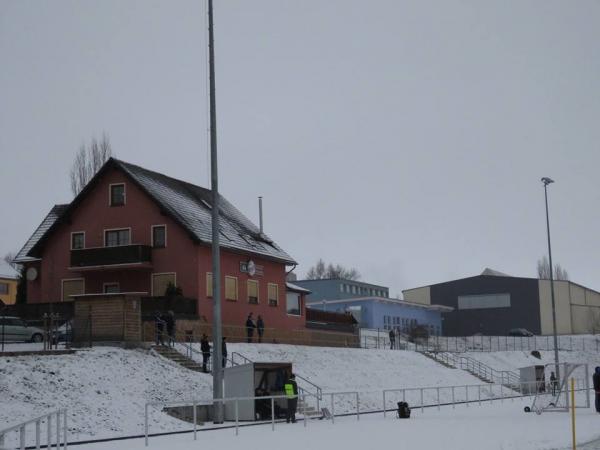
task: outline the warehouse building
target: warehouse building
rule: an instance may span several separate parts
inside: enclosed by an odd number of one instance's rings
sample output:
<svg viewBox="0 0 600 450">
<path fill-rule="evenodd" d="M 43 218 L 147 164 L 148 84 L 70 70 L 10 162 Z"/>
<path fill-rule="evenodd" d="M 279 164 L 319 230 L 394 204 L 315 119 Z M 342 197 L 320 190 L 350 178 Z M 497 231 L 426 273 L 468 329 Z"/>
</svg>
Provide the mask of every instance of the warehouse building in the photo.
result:
<svg viewBox="0 0 600 450">
<path fill-rule="evenodd" d="M 513 328 L 524 328 L 537 335 L 548 335 L 553 333 L 550 280 L 510 276 L 492 269 L 485 269 L 480 275 L 404 290 L 403 294 L 406 301 L 428 305 L 444 305 L 454 309 L 444 315 L 443 326 L 443 334 L 450 336 L 467 336 L 479 333 L 486 335 L 505 335 Z M 570 281 L 555 281 L 554 285 L 558 334 L 592 334 L 600 332 L 600 293 Z"/>
</svg>

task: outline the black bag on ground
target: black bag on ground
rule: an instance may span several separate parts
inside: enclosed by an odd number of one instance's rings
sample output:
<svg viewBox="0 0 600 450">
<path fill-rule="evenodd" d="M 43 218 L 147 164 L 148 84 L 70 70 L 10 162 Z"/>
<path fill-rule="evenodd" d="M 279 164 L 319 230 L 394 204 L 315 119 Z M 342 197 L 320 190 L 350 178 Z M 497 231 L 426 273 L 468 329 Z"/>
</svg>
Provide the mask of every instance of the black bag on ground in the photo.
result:
<svg viewBox="0 0 600 450">
<path fill-rule="evenodd" d="M 397 417 L 402 419 L 403 418 L 410 418 L 411 411 L 409 406 L 407 402 L 398 402 L 397 404 L 398 406 Z"/>
</svg>

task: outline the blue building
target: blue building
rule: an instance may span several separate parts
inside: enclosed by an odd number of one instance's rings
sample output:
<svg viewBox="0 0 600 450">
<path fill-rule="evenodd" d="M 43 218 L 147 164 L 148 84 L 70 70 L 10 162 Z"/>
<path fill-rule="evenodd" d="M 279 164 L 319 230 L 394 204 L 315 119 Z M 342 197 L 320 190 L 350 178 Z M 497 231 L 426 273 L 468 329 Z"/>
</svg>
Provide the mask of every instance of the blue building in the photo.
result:
<svg viewBox="0 0 600 450">
<path fill-rule="evenodd" d="M 311 291 L 306 301 L 309 308 L 332 312 L 350 312 L 358 322 L 361 328 L 396 330 L 407 333 L 417 325 L 425 326 L 428 330 L 430 335 L 442 335 L 442 313 L 452 311 L 453 308 L 439 305 L 426 305 L 415 302 L 389 298 L 389 291 L 387 287 L 349 280 L 337 279 L 327 280 L 306 280 L 294 281 L 294 283 Z"/>
</svg>

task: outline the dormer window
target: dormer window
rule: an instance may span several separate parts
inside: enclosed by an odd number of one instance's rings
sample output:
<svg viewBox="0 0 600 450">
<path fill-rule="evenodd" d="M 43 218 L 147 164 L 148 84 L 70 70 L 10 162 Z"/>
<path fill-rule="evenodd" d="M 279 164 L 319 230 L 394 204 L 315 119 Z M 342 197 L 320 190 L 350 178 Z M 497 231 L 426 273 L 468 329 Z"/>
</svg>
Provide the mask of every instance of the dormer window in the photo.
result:
<svg viewBox="0 0 600 450">
<path fill-rule="evenodd" d="M 125 205 L 125 186 L 124 182 L 119 184 L 110 184 L 110 197 L 109 201 L 110 206 L 121 206 Z"/>
</svg>

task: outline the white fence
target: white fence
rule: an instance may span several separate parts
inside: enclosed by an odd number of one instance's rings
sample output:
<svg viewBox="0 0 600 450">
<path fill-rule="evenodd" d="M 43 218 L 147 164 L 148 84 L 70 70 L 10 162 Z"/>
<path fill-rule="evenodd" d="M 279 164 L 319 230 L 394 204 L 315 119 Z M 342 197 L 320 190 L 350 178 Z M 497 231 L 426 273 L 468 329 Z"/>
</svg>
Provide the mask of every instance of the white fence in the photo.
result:
<svg viewBox="0 0 600 450">
<path fill-rule="evenodd" d="M 20 423 L 8 428 L 0 430 L 0 449 L 16 448 L 23 450 L 27 447 L 31 448 L 35 445 L 36 449 L 44 448 L 49 449 L 54 446 L 57 450 L 61 447 L 66 450 L 68 445 L 67 428 L 67 409 L 61 409 L 24 422 Z M 29 425 L 33 425 L 34 429 L 32 431 Z M 45 427 L 45 433 L 41 430 Z M 53 437 L 53 429 L 55 429 L 55 433 Z M 62 431 L 62 440 L 61 437 L 61 429 Z"/>
</svg>

